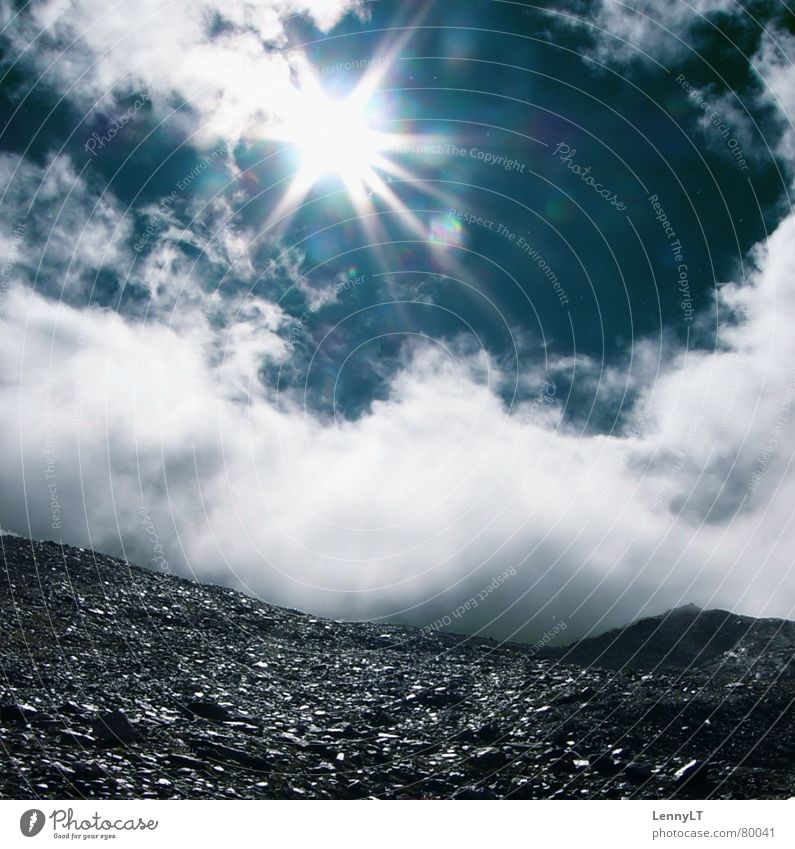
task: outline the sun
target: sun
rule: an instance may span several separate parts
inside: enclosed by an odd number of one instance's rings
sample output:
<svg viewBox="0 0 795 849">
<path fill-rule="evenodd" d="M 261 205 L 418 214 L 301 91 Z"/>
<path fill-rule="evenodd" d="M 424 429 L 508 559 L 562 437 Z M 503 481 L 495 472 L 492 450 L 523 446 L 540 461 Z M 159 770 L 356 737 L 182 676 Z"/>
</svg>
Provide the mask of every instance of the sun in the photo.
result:
<svg viewBox="0 0 795 849">
<path fill-rule="evenodd" d="M 397 123 L 392 120 L 387 107 L 379 106 L 378 89 L 402 49 L 403 40 L 399 40 L 380 58 L 345 96 L 335 96 L 325 89 L 319 76 L 305 60 L 296 61 L 296 71 L 287 86 L 274 93 L 274 117 L 263 130 L 265 137 L 280 144 L 292 170 L 282 194 L 266 219 L 266 227 L 285 225 L 297 214 L 317 187 L 321 187 L 325 197 L 333 198 L 341 214 L 345 211 L 345 200 L 352 206 L 372 242 L 379 236 L 379 214 L 385 210 L 391 212 L 419 238 L 424 238 L 426 229 L 419 217 L 410 210 L 397 194 L 395 187 L 415 179 L 394 155 L 408 144 L 431 139 L 388 130 Z M 431 183 L 422 190 L 437 196 L 441 204 L 448 201 Z"/>
<path fill-rule="evenodd" d="M 309 90 L 297 93 L 294 107 L 286 117 L 284 132 L 285 140 L 295 148 L 298 160 L 297 180 L 314 183 L 325 178 L 337 178 L 347 185 L 354 183 L 369 183 L 372 179 L 372 171 L 379 165 L 382 150 L 386 147 L 386 140 L 372 127 L 362 106 L 352 96 L 344 100 L 335 99 L 322 92 Z"/>
<path fill-rule="evenodd" d="M 364 211 L 375 194 L 389 199 L 391 193 L 384 175 L 398 176 L 401 172 L 389 156 L 389 149 L 395 145 L 395 136 L 379 128 L 372 96 L 372 84 L 361 84 L 345 97 L 336 97 L 325 91 L 316 75 L 306 74 L 299 85 L 293 86 L 282 100 L 277 122 L 269 128 L 269 136 L 283 145 L 285 154 L 294 170 L 284 194 L 268 220 L 273 221 L 296 212 L 316 186 L 323 184 L 323 188 L 332 192 L 339 186 L 358 211 Z"/>
</svg>

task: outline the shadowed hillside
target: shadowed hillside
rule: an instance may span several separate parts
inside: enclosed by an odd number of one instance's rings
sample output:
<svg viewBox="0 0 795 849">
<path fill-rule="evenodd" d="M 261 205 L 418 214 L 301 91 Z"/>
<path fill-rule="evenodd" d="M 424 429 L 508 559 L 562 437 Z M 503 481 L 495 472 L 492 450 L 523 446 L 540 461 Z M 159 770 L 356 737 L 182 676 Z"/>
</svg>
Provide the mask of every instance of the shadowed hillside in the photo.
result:
<svg viewBox="0 0 795 849">
<path fill-rule="evenodd" d="M 791 648 L 792 623 L 755 622 L 720 612 L 681 611 L 579 644 L 557 657 L 540 657 L 525 647 L 383 625 L 334 622 L 264 604 L 232 590 L 198 584 L 141 569 L 90 551 L 1 535 L 0 612 L 0 796 L 7 798 L 432 798 L 790 797 L 795 791 L 792 709 L 793 681 L 775 673 Z M 773 631 L 784 635 L 767 657 L 752 665 L 724 662 L 753 634 L 753 653 Z M 623 665 L 634 658 L 645 668 L 685 665 L 686 671 L 611 671 L 598 666 Z"/>
</svg>

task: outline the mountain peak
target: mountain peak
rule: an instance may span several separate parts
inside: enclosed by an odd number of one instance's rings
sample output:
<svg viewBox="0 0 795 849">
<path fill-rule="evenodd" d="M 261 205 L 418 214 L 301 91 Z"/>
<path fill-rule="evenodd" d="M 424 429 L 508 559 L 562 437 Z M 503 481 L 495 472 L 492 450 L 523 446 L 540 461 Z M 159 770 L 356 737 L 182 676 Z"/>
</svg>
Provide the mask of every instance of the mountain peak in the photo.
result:
<svg viewBox="0 0 795 849">
<path fill-rule="evenodd" d="M 686 603 L 673 608 L 663 615 L 674 615 L 681 614 L 696 615 L 703 612 L 703 608 L 691 602 Z"/>
</svg>

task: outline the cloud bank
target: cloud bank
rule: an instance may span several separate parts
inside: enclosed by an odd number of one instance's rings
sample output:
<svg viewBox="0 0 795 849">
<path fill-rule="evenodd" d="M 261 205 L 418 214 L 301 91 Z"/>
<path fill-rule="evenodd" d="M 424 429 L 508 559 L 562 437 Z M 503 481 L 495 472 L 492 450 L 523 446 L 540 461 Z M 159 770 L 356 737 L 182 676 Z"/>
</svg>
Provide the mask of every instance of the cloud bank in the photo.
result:
<svg viewBox="0 0 795 849">
<path fill-rule="evenodd" d="M 278 355 L 280 341 L 265 327 L 255 340 L 230 333 L 220 363 L 208 364 L 200 340 L 161 324 L 137 325 L 109 311 L 73 309 L 14 285 L 8 290 L 0 349 L 5 367 L 0 391 L 4 489 L 0 506 L 6 527 L 38 537 L 61 537 L 147 563 L 157 558 L 141 518 L 144 510 L 156 529 L 170 569 L 206 580 L 232 583 L 273 601 L 336 616 L 396 616 L 423 622 L 468 599 L 509 566 L 518 572 L 466 622 L 499 634 L 528 636 L 563 616 L 576 632 L 625 620 L 627 610 L 660 610 L 686 600 L 786 617 L 793 609 L 788 533 L 795 482 L 791 467 L 795 438 L 791 415 L 795 378 L 791 323 L 795 318 L 795 219 L 787 218 L 758 257 L 759 269 L 744 286 L 725 286 L 720 298 L 743 318 L 712 353 L 685 353 L 644 390 L 624 435 L 582 435 L 562 425 L 560 401 L 547 391 L 542 403 L 507 409 L 489 384 L 499 380 L 495 364 L 430 345 L 417 347 L 391 386 L 390 396 L 357 421 L 321 422 L 289 400 L 275 405 L 258 385 L 257 366 L 263 349 Z M 60 508 L 54 521 L 51 483 Z"/>
</svg>

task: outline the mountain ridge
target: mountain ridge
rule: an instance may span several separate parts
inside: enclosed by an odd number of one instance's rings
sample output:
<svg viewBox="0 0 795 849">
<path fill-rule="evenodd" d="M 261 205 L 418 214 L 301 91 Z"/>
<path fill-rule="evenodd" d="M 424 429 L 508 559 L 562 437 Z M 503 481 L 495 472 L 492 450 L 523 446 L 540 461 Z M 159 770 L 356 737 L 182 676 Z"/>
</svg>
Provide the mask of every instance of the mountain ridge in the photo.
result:
<svg viewBox="0 0 795 849">
<path fill-rule="evenodd" d="M 543 656 L 583 666 L 598 666 L 610 669 L 623 669 L 680 671 L 694 667 L 709 667 L 716 673 L 736 674 L 739 667 L 766 677 L 782 676 L 788 678 L 795 676 L 795 622 L 771 617 L 757 618 L 720 609 L 702 609 L 690 603 L 653 616 L 643 617 L 622 628 L 618 628 L 562 646 L 548 648 L 543 651 Z"/>
<path fill-rule="evenodd" d="M 0 578 L 0 796 L 7 798 L 462 798 L 489 799 L 588 798 L 788 798 L 794 793 L 793 680 L 736 669 L 731 678 L 702 668 L 649 673 L 582 666 L 535 654 L 529 647 L 389 625 L 337 622 L 266 604 L 235 591 L 145 570 L 89 550 L 2 536 Z"/>
</svg>

